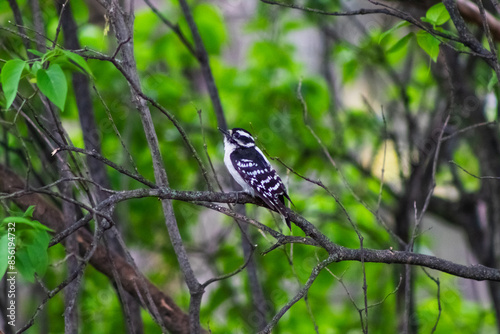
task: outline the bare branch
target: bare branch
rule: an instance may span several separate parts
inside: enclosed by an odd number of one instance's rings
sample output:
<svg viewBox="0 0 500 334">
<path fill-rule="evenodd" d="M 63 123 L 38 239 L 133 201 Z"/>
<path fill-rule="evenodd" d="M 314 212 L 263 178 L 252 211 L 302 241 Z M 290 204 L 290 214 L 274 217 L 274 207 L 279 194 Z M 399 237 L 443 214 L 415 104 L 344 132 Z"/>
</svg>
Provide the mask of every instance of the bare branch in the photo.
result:
<svg viewBox="0 0 500 334">
<path fill-rule="evenodd" d="M 326 266 L 335 261 L 335 256 L 331 255 L 327 258 L 314 267 L 310 276 L 305 284 L 289 302 L 283 306 L 279 312 L 278 312 L 264 329 L 258 333 L 260 334 L 267 334 L 271 332 L 274 327 L 284 314 L 297 302 L 305 296 L 319 274 Z"/>
<path fill-rule="evenodd" d="M 144 0 L 145 2 L 150 8 L 160 19 L 163 23 L 167 26 L 177 35 L 179 39 L 185 46 L 194 57 L 197 57 L 196 52 L 194 48 L 190 42 L 188 41 L 186 37 L 181 30 L 178 24 L 175 24 L 168 20 L 166 16 L 161 13 L 154 5 L 150 0 Z"/>
<path fill-rule="evenodd" d="M 420 215 L 416 221 L 416 225 L 418 226 L 427 210 L 429 203 L 433 193 L 436 186 L 436 182 L 435 179 L 437 167 L 438 159 L 442 142 L 443 134 L 447 126 L 450 119 L 450 114 L 448 114 L 441 129 L 437 143 L 437 146 L 435 150 L 433 162 L 432 167 L 431 181 L 430 188 L 427 195 L 422 209 L 421 210 Z"/>
<path fill-rule="evenodd" d="M 494 121 L 490 122 L 484 122 L 472 125 L 459 130 L 449 135 L 445 136 L 443 136 L 442 141 L 445 141 L 453 138 L 458 135 L 468 131 L 479 127 L 493 125 L 497 124 L 497 121 Z"/>
<path fill-rule="evenodd" d="M 438 307 L 438 315 L 435 323 L 431 331 L 431 334 L 435 332 L 437 328 L 437 326 L 439 322 L 442 310 L 441 306 L 440 293 L 440 282 L 439 278 L 435 278 L 424 268 L 422 268 L 422 269 L 429 278 L 436 283 L 437 287 L 437 293 L 436 291 L 437 296 L 436 296 Z"/>
<path fill-rule="evenodd" d="M 456 166 L 464 172 L 473 177 L 479 179 L 488 179 L 499 180 L 500 178 L 500 177 L 494 176 L 477 176 L 471 173 L 458 164 L 452 160 L 451 160 L 448 162 Z"/>
<path fill-rule="evenodd" d="M 457 0 L 457 7 L 459 11 L 462 16 L 467 21 L 472 22 L 479 26 L 482 26 L 484 21 L 488 27 L 493 37 L 496 41 L 500 41 L 500 23 L 491 13 L 487 12 L 483 15 L 477 5 L 467 0 Z"/>
<path fill-rule="evenodd" d="M 218 92 L 209 62 L 208 52 L 206 50 L 193 17 L 189 6 L 186 0 L 179 0 L 180 5 L 190 29 L 195 44 L 196 56 L 200 64 L 207 89 L 209 93 L 217 120 L 218 127 L 222 129 L 227 129 L 227 124 Z"/>
</svg>

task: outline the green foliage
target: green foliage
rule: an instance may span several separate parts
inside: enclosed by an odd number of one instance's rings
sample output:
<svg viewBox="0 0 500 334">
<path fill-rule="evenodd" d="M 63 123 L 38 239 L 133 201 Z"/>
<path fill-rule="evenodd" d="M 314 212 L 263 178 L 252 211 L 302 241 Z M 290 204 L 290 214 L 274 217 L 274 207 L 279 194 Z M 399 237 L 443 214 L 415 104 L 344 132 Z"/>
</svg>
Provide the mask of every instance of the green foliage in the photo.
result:
<svg viewBox="0 0 500 334">
<path fill-rule="evenodd" d="M 439 54 L 439 49 L 440 41 L 436 38 L 425 31 L 421 30 L 416 35 L 418 44 L 431 58 L 435 63 Z"/>
<path fill-rule="evenodd" d="M 36 75 L 37 84 L 43 94 L 47 96 L 48 99 L 61 109 L 61 111 L 64 111 L 65 104 L 68 90 L 68 86 L 65 74 L 61 66 L 67 67 L 81 72 L 86 73 L 91 75 L 91 71 L 85 60 L 79 55 L 69 51 L 56 48 L 41 56 L 40 65 L 41 66 L 33 68 L 33 74 Z M 45 64 L 49 64 L 47 69 L 41 67 Z"/>
<path fill-rule="evenodd" d="M 90 68 L 87 63 L 82 56 L 67 50 L 62 50 L 63 54 L 62 57 L 58 57 L 57 61 L 53 61 L 53 63 L 61 63 L 67 65 L 77 65 L 75 66 L 74 66 L 77 70 L 85 74 L 92 76 L 92 73 Z"/>
<path fill-rule="evenodd" d="M 388 55 L 398 51 L 407 46 L 408 42 L 415 36 L 418 44 L 431 58 L 435 63 L 439 54 L 439 47 L 441 43 L 437 38 L 425 31 L 421 30 L 415 34 L 410 32 L 399 38 L 396 38 L 396 41 L 389 45 L 388 41 L 392 39 L 396 32 L 402 28 L 411 25 L 406 21 L 401 21 L 390 29 L 380 34 L 378 43 L 385 46 L 386 54 Z M 421 17 L 422 21 L 427 22 L 433 25 L 434 29 L 444 31 L 442 28 L 438 27 L 446 23 L 451 18 L 443 3 L 439 3 L 429 8 L 426 14 L 426 17 Z"/>
<path fill-rule="evenodd" d="M 336 40 L 332 48 L 325 50 L 325 61 L 332 70 L 334 83 L 328 82 L 323 69 L 315 72 L 300 53 L 294 36 L 320 24 L 331 25 L 343 33 L 340 17 L 319 23 L 317 15 L 292 11 L 276 11 L 261 2 L 253 18 L 235 35 L 218 4 L 198 2 L 192 4 L 193 15 L 210 57 L 210 64 L 229 126 L 243 127 L 255 134 L 259 144 L 271 158 L 278 157 L 296 172 L 314 181 L 319 180 L 338 198 L 289 171 L 276 160 L 270 160 L 287 184 L 296 209 L 335 242 L 346 247 L 360 248 L 360 242 L 349 220 L 353 221 L 364 237 L 364 246 L 385 249 L 395 247 L 395 243 L 376 218 L 359 200 L 376 209 L 381 181 L 374 174 L 376 156 L 386 139 L 380 108 L 387 117 L 415 117 L 419 127 L 443 99 L 430 70 L 427 54 L 436 62 L 441 41 L 424 31 L 415 32 L 407 22 L 387 21 L 388 31 L 381 26 L 352 38 Z M 28 61 L 15 58 L 1 49 L 1 59 L 7 59 L 0 74 L 6 109 L 11 106 L 18 91 L 25 97 L 33 94 L 32 83 L 64 112 L 61 116 L 72 142 L 83 148 L 74 95 L 69 78 L 73 72 L 88 74 L 100 95 L 91 94 L 104 156 L 129 170 L 133 167 L 115 132 L 111 117 L 139 172 L 150 180 L 154 180 L 151 157 L 139 117 L 130 99 L 127 81 L 110 62 L 87 60 L 75 53 L 55 47 L 44 53 L 28 50 L 35 58 Z M 204 144 L 220 179 L 224 172 L 222 141 L 196 60 L 172 31 L 148 8 L 135 11 L 134 48 L 142 90 L 176 116 L 207 167 Z M 155 197 L 119 203 L 115 211 L 124 238 L 146 277 L 171 296 L 185 311 L 190 301 L 166 229 L 161 207 Z M 183 239 L 200 277 L 212 277 L 232 272 L 244 263 L 239 230 L 231 219 L 182 202 L 174 202 L 174 210 Z M 359 315 L 350 298 L 362 309 L 364 302 L 362 287 L 363 268 L 360 263 L 334 263 L 318 276 L 307 296 L 320 333 L 360 333 Z M 274 242 L 251 227 L 249 234 L 258 247 L 253 255 L 270 314 L 277 312 L 306 281 L 315 265 L 325 257 L 325 252 L 309 246 L 297 245 L 283 247 L 261 256 Z M 255 315 L 248 276 L 244 271 L 233 277 L 210 285 L 203 299 L 201 324 L 215 333 L 253 333 Z M 19 272 L 30 282 L 37 273 L 52 288 L 66 277 L 64 265 L 46 267 L 65 257 L 62 246 L 47 248 L 50 237 L 42 225 L 31 219 L 29 214 L 14 214 L 2 222 L 2 233 L 9 221 L 16 222 L 17 262 Z M 83 333 L 125 332 L 120 303 L 108 279 L 90 266 L 86 269 L 79 300 Z M 207 186 L 195 161 L 174 126 L 155 107 L 151 109 L 170 184 L 173 189 L 206 190 Z M 397 327 L 395 290 L 398 284 L 400 268 L 396 266 L 365 264 L 367 277 L 370 333 L 395 333 Z M 489 330 L 493 321 L 493 313 L 463 296 L 455 283 L 443 284 L 443 313 L 437 332 L 471 331 L 475 328 Z M 106 26 L 87 24 L 89 13 L 84 1 L 72 1 L 82 47 L 113 56 L 117 46 Z M 430 332 L 437 315 L 434 283 L 417 271 L 417 311 L 424 332 Z M 313 329 L 313 322 L 302 299 L 280 320 L 276 333 L 310 333 Z M 398 187 L 386 180 L 399 180 L 399 175 L 389 175 L 387 166 L 380 210 L 386 217 L 399 204 Z M 480 173 L 479 162 L 472 147 L 461 142 L 452 159 L 473 174 Z M 52 332 L 63 331 L 64 325 L 59 315 L 64 312 L 63 296 L 57 296 L 46 305 Z M 169 1 L 162 10 L 192 44 L 192 37 L 176 1 Z M 288 233 L 277 217 L 265 209 L 246 205 L 248 216 Z M 450 17 L 441 3 L 427 10 L 424 20 L 438 29 L 444 29 Z M 145 186 L 108 167 L 112 190 L 133 189 Z M 8 133 L 8 147 L 25 152 L 18 139 L 32 136 L 26 125 L 20 122 L 18 138 Z M 224 48 L 240 39 L 245 46 L 237 61 L 228 63 Z M 44 12 L 48 37 L 54 37 L 58 24 L 58 14 L 49 8 Z M 26 150 L 32 158 L 33 171 L 45 170 L 47 164 L 26 140 Z M 496 78 L 489 69 L 480 68 L 482 72 L 481 90 L 493 90 Z M 480 181 L 458 170 L 460 180 L 469 192 L 477 191 Z M 311 7 L 338 11 L 341 2 L 309 1 Z M 157 333 L 158 327 L 144 310 L 145 332 Z M 8 152 L 12 165 L 24 171 L 25 158 Z M 0 254 L 8 246 L 8 237 L 4 232 L 0 237 Z M 438 171 L 438 182 L 450 182 L 450 174 Z M 297 93 L 299 82 L 307 111 L 306 117 Z M 15 57 L 26 55 L 18 41 Z M 14 112 L 5 112 L 5 121 L 13 121 Z M 5 258 L 0 258 L 0 273 L 5 273 Z M 418 237 L 417 244 L 426 246 L 430 241 Z M 307 129 L 306 124 L 312 126 L 321 143 Z M 404 131 L 397 124 L 387 132 Z M 325 154 L 322 144 L 332 156 L 333 164 Z M 294 225 L 292 235 L 304 234 Z M 35 109 L 44 107 L 33 97 Z M 198 116 L 201 109 L 204 137 Z M 338 281 L 341 276 L 350 294 Z M 391 165 L 396 172 L 410 173 Z M 335 102 L 338 96 L 344 96 L 342 103 Z M 393 82 L 394 76 L 405 81 Z M 0 1 L 0 11 L 7 9 Z"/>
<path fill-rule="evenodd" d="M 68 89 L 66 77 L 62 68 L 79 71 L 88 74 L 92 76 L 90 68 L 84 59 L 79 55 L 70 51 L 56 48 L 44 54 L 36 50 L 29 49 L 28 51 L 41 59 L 30 63 L 30 70 L 26 72 L 29 77 L 36 78 L 36 82 L 41 92 L 52 102 L 63 111 L 65 105 Z M 22 74 L 26 67 L 27 62 L 19 59 L 14 59 L 6 62 L 2 69 L 0 79 L 6 101 L 6 110 L 10 107 L 14 100 L 17 93 L 20 79 Z"/>
<path fill-rule="evenodd" d="M 0 246 L 5 251 L 7 243 L 9 248 L 15 247 L 15 252 L 9 252 L 10 255 L 15 255 L 15 269 L 9 267 L 9 271 L 14 271 L 18 270 L 28 282 L 34 282 L 34 276 L 35 272 L 39 277 L 44 277 L 48 264 L 48 258 L 47 251 L 50 238 L 48 232 L 52 230 L 43 225 L 39 222 L 31 218 L 35 207 L 31 206 L 23 213 L 4 218 L 0 223 Z M 7 257 L 3 256 L 0 260 L 0 272 L 3 276 L 7 268 Z M 2 254 L 7 254 L 7 252 L 2 252 Z"/>
<path fill-rule="evenodd" d="M 19 59 L 14 59 L 6 62 L 1 71 L 1 82 L 3 91 L 6 99 L 6 103 L 5 108 L 8 109 L 14 101 L 21 76 L 27 62 Z"/>
<path fill-rule="evenodd" d="M 343 45 L 339 45 L 334 52 L 334 56 L 336 60 L 340 63 L 342 71 L 342 82 L 347 83 L 351 82 L 359 75 L 358 66 L 359 68 L 359 63 L 356 58 L 354 49 L 348 46 Z"/>
<path fill-rule="evenodd" d="M 435 27 L 435 26 L 439 26 L 445 24 L 450 18 L 450 16 L 444 4 L 442 3 L 437 3 L 428 9 L 426 13 L 426 16 L 422 18 L 422 21 L 430 23 Z"/>
<path fill-rule="evenodd" d="M 8 233 L 2 233 L 0 236 L 0 254 L 4 255 L 1 257 L 0 262 L 0 272 L 2 276 L 3 278 L 3 276 L 7 270 L 8 266 L 8 261 L 12 258 L 8 258 L 11 254 L 8 249 L 9 238 Z"/>
<path fill-rule="evenodd" d="M 402 28 L 407 27 L 410 25 L 407 21 L 401 21 L 390 29 L 380 34 L 378 43 L 384 48 L 386 55 L 390 55 L 399 51 L 405 48 L 410 40 L 413 38 L 414 34 L 413 32 L 409 32 L 402 37 L 396 36 L 396 32 Z"/>
<path fill-rule="evenodd" d="M 425 31 L 421 30 L 416 35 L 418 44 L 431 58 L 435 63 L 439 54 L 439 46 L 441 43 L 437 38 Z M 427 22 L 433 25 L 434 29 L 438 29 L 437 26 L 441 26 L 451 19 L 449 14 L 443 3 L 438 3 L 427 10 L 425 18 L 424 16 L 421 21 Z"/>
<path fill-rule="evenodd" d="M 396 52 L 405 47 L 413 36 L 413 33 L 409 33 L 395 43 L 387 50 L 387 54 L 390 54 Z"/>
<path fill-rule="evenodd" d="M 410 23 L 406 21 L 400 21 L 399 23 L 395 25 L 390 29 L 380 34 L 378 43 L 381 44 L 382 44 L 397 30 L 401 28 L 410 26 Z"/>
<path fill-rule="evenodd" d="M 81 299 L 81 307 L 82 331 L 90 333 L 104 333 L 115 332 L 119 333 L 126 332 L 123 314 L 120 310 L 120 302 L 115 290 L 109 283 L 109 279 L 89 266 L 86 275 L 86 284 L 82 284 Z"/>
<path fill-rule="evenodd" d="M 58 64 L 51 64 L 47 70 L 42 68 L 37 71 L 36 75 L 38 87 L 39 87 L 41 92 L 50 100 L 63 111 L 65 106 L 67 91 L 67 83 L 65 75 L 61 68 Z"/>
<path fill-rule="evenodd" d="M 227 29 L 226 29 L 222 14 L 217 6 L 207 3 L 201 3 L 193 10 L 193 16 L 208 54 L 219 54 L 222 46 L 227 39 Z"/>
<path fill-rule="evenodd" d="M 498 85 L 498 78 L 496 74 L 492 72 L 490 80 L 488 82 L 487 86 L 487 90 L 491 92 L 492 91 L 494 87 Z"/>
</svg>

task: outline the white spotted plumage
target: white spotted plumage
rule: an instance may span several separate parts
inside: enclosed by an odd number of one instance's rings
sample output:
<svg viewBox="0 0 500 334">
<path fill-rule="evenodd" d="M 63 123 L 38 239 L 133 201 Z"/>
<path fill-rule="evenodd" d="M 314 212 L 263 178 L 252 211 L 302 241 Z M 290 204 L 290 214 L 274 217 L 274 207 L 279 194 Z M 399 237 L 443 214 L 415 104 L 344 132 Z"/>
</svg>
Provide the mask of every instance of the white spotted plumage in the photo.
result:
<svg viewBox="0 0 500 334">
<path fill-rule="evenodd" d="M 227 131 L 220 130 L 224 135 L 224 146 L 225 150 L 224 161 L 228 170 L 237 183 L 247 192 L 253 196 L 257 195 L 262 198 L 269 207 L 277 211 L 284 216 L 288 227 L 291 227 L 284 201 L 284 197 L 290 200 L 283 182 L 260 149 L 255 144 L 255 142 L 251 134 L 245 130 L 238 128 Z"/>
</svg>

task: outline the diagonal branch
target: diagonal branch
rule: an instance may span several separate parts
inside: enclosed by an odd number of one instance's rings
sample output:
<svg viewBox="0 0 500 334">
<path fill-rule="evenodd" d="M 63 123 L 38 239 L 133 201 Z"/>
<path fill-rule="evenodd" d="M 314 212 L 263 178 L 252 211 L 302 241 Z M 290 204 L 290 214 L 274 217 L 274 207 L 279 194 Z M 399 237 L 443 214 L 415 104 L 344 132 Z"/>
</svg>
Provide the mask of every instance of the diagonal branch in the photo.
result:
<svg viewBox="0 0 500 334">
<path fill-rule="evenodd" d="M 186 0 L 179 0 L 180 5 L 189 26 L 195 45 L 195 55 L 200 64 L 207 89 L 209 93 L 217 120 L 218 128 L 227 129 L 227 123 L 225 118 L 221 101 L 210 66 L 208 54 L 202 40 L 190 8 Z"/>
</svg>

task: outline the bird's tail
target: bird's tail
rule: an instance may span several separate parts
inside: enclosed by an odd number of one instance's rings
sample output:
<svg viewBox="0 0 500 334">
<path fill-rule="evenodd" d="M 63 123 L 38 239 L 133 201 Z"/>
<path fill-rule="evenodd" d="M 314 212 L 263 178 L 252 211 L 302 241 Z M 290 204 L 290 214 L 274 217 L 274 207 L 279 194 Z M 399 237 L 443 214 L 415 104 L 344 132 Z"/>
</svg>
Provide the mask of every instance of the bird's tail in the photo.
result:
<svg viewBox="0 0 500 334">
<path fill-rule="evenodd" d="M 285 221 L 291 232 L 291 224 L 290 220 L 286 215 L 285 217 Z"/>
<path fill-rule="evenodd" d="M 290 230 L 291 230 L 291 222 L 288 215 L 287 210 L 283 196 L 283 194 L 278 200 L 275 206 L 276 206 L 278 212 L 284 217 L 286 225 L 287 225 Z M 287 199 L 291 201 L 286 193 L 285 194 Z"/>
<path fill-rule="evenodd" d="M 280 214 L 285 219 L 285 223 L 291 231 L 291 222 L 289 218 L 285 204 L 283 195 L 282 195 L 278 197 L 277 201 L 276 198 L 269 198 L 264 196 L 260 196 L 268 206 L 273 210 L 274 210 Z"/>
</svg>

